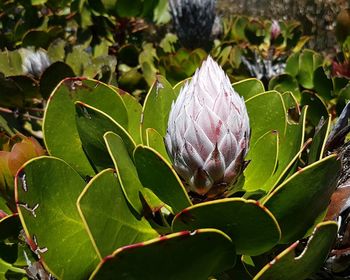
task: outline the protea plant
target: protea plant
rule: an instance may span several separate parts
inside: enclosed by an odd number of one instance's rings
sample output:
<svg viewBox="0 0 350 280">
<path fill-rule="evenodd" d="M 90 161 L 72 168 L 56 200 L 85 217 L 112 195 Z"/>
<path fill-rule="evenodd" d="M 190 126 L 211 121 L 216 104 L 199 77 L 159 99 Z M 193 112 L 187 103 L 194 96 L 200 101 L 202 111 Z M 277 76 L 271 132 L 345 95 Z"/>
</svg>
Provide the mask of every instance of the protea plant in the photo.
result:
<svg viewBox="0 0 350 280">
<path fill-rule="evenodd" d="M 170 0 L 169 3 L 173 21 L 174 28 L 180 41 L 183 46 L 190 49 L 201 48 L 210 49 L 212 40 L 211 36 L 214 23 L 216 16 L 215 8 L 216 0 Z"/>
<path fill-rule="evenodd" d="M 186 182 L 189 190 L 204 197 L 217 197 L 222 195 L 237 179 L 244 167 L 244 158 L 248 151 L 250 131 L 249 120 L 244 101 L 233 89 L 229 79 L 220 66 L 210 57 L 210 56 L 196 72 L 190 82 L 186 82 L 177 99 L 173 104 L 169 117 L 167 134 L 165 140 L 168 153 L 172 160 L 176 170 Z"/>
<path fill-rule="evenodd" d="M 301 109 L 291 92 L 265 91 L 261 81 L 250 79 L 233 84 L 233 89 L 224 73 L 212 59 L 208 58 L 189 83 L 182 82 L 173 88 L 164 77 L 158 75 L 142 106 L 132 96 L 114 87 L 95 80 L 82 78 L 68 78 L 60 82 L 51 95 L 45 111 L 43 130 L 45 144 L 49 155 L 29 160 L 17 171 L 15 183 L 15 198 L 17 214 L 9 215 L 0 220 L 0 264 L 4 263 L 7 275 L 15 272 L 24 278 L 23 261 L 2 257 L 14 251 L 28 258 L 27 262 L 33 264 L 39 261 L 48 272 L 58 279 L 240 279 L 269 280 L 273 279 L 296 280 L 308 278 L 323 265 L 336 236 L 338 227 L 335 221 L 322 221 L 335 187 L 340 167 L 336 154 L 325 156 L 324 149 L 330 122 L 326 122 L 318 131 L 311 146 L 304 138 L 307 108 Z M 22 227 L 34 256 L 15 244 L 8 244 L 8 240 L 16 240 Z M 192 201 L 187 191 L 210 197 L 210 201 Z M 236 181 L 244 166 L 244 159 L 250 161 L 231 193 L 223 191 Z M 295 111 L 292 122 L 288 113 L 292 107 Z M 168 146 L 169 156 L 165 150 L 164 136 Z M 188 191 L 179 176 L 186 181 Z M 173 157 L 173 167 L 169 155 Z"/>
</svg>

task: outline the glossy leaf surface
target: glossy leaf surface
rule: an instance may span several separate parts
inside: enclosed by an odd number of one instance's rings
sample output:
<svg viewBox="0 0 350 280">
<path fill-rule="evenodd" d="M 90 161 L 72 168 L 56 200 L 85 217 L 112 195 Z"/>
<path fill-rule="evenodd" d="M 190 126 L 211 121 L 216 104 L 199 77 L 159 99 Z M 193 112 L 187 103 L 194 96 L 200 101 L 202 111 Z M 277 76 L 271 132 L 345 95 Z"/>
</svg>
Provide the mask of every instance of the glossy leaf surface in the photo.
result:
<svg viewBox="0 0 350 280">
<path fill-rule="evenodd" d="M 116 92 L 103 83 L 93 80 L 77 78 L 64 79 L 56 88 L 50 97 L 47 106 L 44 117 L 43 130 L 45 143 L 49 154 L 63 159 L 81 174 L 84 176 L 89 175 L 94 175 L 95 173 L 88 160 L 82 148 L 82 144 L 79 135 L 76 124 L 74 102 L 79 100 L 96 108 L 111 116 L 113 119 L 117 120 L 120 125 L 127 127 L 127 113 L 122 100 Z M 61 144 L 64 140 L 64 145 Z"/>
<path fill-rule="evenodd" d="M 186 230 L 193 230 L 201 228 L 216 228 L 224 232 L 229 235 L 235 245 L 238 254 L 257 255 L 264 253 L 270 249 L 278 243 L 280 236 L 280 229 L 275 219 L 270 212 L 256 201 L 252 200 L 247 200 L 240 198 L 229 198 L 197 204 L 184 210 L 177 215 L 172 223 L 173 231 Z"/>
<path fill-rule="evenodd" d="M 105 257 L 120 247 L 148 240 L 156 237 L 159 235 L 144 218 L 139 218 L 134 215 L 125 197 L 120 185 L 117 175 L 113 169 L 106 169 L 94 177 L 85 188 L 78 200 L 77 204 L 83 219 L 91 235 L 90 236 L 100 257 Z"/>
<path fill-rule="evenodd" d="M 182 279 L 190 279 L 197 280 L 208 279 L 208 277 L 216 273 L 221 272 L 233 266 L 235 262 L 235 250 L 230 240 L 226 235 L 219 231 L 214 229 L 203 229 L 193 232 L 186 231 L 168 235 L 142 243 L 135 244 L 131 246 L 127 246 L 116 251 L 102 261 L 93 274 L 91 279 L 104 279 L 102 280 L 115 279 L 117 274 L 118 279 L 143 279 L 147 280 L 156 279 L 167 279 L 171 280 Z"/>
<path fill-rule="evenodd" d="M 16 178 L 16 197 L 17 207 L 23 227 L 33 250 L 37 250 L 46 266 L 51 273 L 61 279 L 86 279 L 90 274 L 98 262 L 98 258 L 81 218 L 76 207 L 76 200 L 85 186 L 85 182 L 76 171 L 60 159 L 49 157 L 42 157 L 27 162 L 18 174 Z"/>
<path fill-rule="evenodd" d="M 152 149 L 145 146 L 138 146 L 135 151 L 134 154 L 135 165 L 140 179 L 144 187 L 151 189 L 161 200 L 172 208 L 175 214 L 192 204 L 180 179 L 173 168 L 156 152 Z"/>
<path fill-rule="evenodd" d="M 254 280 L 268 280 L 272 279 L 277 280 L 284 280 L 305 279 L 320 268 L 326 259 L 336 236 L 337 230 L 337 224 L 334 222 L 324 222 L 317 225 L 304 250 L 299 256 L 296 256 L 296 246 L 299 244 L 296 242 L 283 251 L 273 260 L 262 269 L 254 278 Z"/>
<path fill-rule="evenodd" d="M 340 163 L 336 158 L 335 154 L 312 164 L 300 170 L 279 186 L 270 194 L 264 204 L 272 213 L 276 218 L 281 228 L 282 234 L 281 243 L 285 243 L 292 242 L 302 237 L 306 233 L 307 229 L 311 227 L 318 216 L 328 206 L 331 195 L 335 188 L 336 181 L 340 167 Z"/>
<path fill-rule="evenodd" d="M 113 166 L 113 161 L 109 156 L 108 151 L 103 139 L 105 133 L 110 131 L 119 135 L 123 140 L 127 149 L 129 154 L 132 154 L 135 144 L 133 140 L 126 130 L 116 122 L 108 115 L 102 111 L 81 102 L 76 102 L 76 120 L 78 132 L 85 152 L 95 168 L 99 171 Z"/>
</svg>

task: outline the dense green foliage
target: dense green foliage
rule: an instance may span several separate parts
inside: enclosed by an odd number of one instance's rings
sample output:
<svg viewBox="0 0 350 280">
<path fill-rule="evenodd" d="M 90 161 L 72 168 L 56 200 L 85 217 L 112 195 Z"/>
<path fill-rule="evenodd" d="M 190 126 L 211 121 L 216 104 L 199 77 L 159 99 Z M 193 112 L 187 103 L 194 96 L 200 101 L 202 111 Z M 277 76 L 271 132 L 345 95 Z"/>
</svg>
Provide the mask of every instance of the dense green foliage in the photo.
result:
<svg viewBox="0 0 350 280">
<path fill-rule="evenodd" d="M 308 40 L 297 21 L 275 21 L 238 16 L 210 21 L 214 31 L 203 48 L 183 46 L 186 34 L 181 34 L 180 41 L 171 26 L 167 0 L 140 1 L 106 0 L 97 1 L 7 0 L 0 4 L 0 279 L 38 279 L 36 275 L 62 279 L 318 279 L 316 273 L 325 264 L 331 250 L 336 257 L 336 266 L 327 267 L 340 278 L 348 273 L 349 265 L 343 258 L 349 250 L 349 240 L 344 238 L 350 231 L 346 205 L 350 197 L 348 188 L 337 188 L 339 175 L 343 176 L 346 165 L 339 155 L 348 132 L 350 89 L 350 37 L 341 35 L 337 54 L 318 53 L 304 47 Z M 216 60 L 229 76 L 237 93 L 244 98 L 250 120 L 251 134 L 247 165 L 239 179 L 222 198 L 197 202 L 187 191 L 187 186 L 173 168 L 163 140 L 167 130 L 169 112 L 186 80 L 192 76 L 209 53 Z M 336 221 L 341 214 L 343 219 L 339 229 Z"/>
</svg>

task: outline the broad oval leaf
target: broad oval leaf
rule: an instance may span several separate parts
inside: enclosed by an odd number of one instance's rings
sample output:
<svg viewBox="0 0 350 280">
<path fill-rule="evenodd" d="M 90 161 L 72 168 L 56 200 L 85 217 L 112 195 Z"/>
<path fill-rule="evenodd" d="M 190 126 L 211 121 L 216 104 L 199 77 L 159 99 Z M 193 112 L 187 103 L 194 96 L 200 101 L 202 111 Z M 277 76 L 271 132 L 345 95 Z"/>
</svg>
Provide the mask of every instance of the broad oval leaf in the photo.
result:
<svg viewBox="0 0 350 280">
<path fill-rule="evenodd" d="M 254 78 L 250 78 L 232 84 L 233 87 L 236 92 L 241 96 L 243 96 L 245 100 L 247 100 L 261 93 L 265 92 L 264 86 L 262 82 L 259 80 Z"/>
<path fill-rule="evenodd" d="M 113 162 L 109 154 L 103 138 L 105 133 L 111 131 L 117 134 L 122 138 L 129 153 L 131 155 L 135 147 L 134 141 L 125 129 L 108 115 L 102 111 L 78 101 L 76 103 L 76 122 L 78 131 L 84 150 L 92 164 L 98 171 L 111 167 L 113 167 Z"/>
<path fill-rule="evenodd" d="M 324 151 L 327 139 L 327 137 L 329 134 L 331 122 L 331 115 L 329 115 L 329 117 L 325 120 L 321 119 L 318 125 L 315 129 L 315 132 L 313 136 L 311 145 L 309 150 L 308 159 L 308 163 L 310 164 L 314 162 L 323 158 Z"/>
<path fill-rule="evenodd" d="M 299 242 L 298 241 L 294 243 L 278 255 L 259 272 L 254 278 L 254 280 L 285 280 L 306 279 L 318 270 L 323 264 L 334 242 L 337 231 L 337 224 L 334 222 L 324 222 L 317 225 L 304 250 L 299 256 L 296 256 L 296 248 Z"/>
<path fill-rule="evenodd" d="M 123 102 L 118 94 L 112 89 L 101 82 L 89 79 L 75 78 L 69 78 L 62 81 L 55 89 L 51 95 L 48 102 L 44 117 L 43 128 L 44 138 L 45 144 L 49 154 L 63 159 L 81 174 L 84 176 L 88 175 L 93 176 L 95 173 L 88 160 L 83 150 L 76 124 L 74 102 L 78 100 L 95 107 L 109 115 L 114 119 L 122 126 L 127 128 L 127 113 Z"/>
<path fill-rule="evenodd" d="M 130 94 L 126 93 L 119 89 L 117 89 L 118 92 L 122 98 L 124 102 L 127 111 L 128 117 L 128 131 L 132 137 L 136 144 L 141 144 L 140 128 L 141 118 L 142 107 L 140 103 Z"/>
<path fill-rule="evenodd" d="M 152 148 L 161 154 L 164 159 L 168 162 L 171 163 L 171 161 L 165 147 L 164 139 L 156 130 L 152 128 L 148 128 L 146 131 L 147 141 L 147 146 L 151 147 Z"/>
<path fill-rule="evenodd" d="M 142 204 L 140 198 L 143 188 L 142 184 L 139 179 L 136 168 L 134 164 L 126 146 L 122 138 L 118 135 L 112 132 L 107 132 L 104 136 L 104 138 L 109 154 L 113 161 L 122 188 L 127 200 L 138 213 L 141 214 L 143 209 Z"/>
<path fill-rule="evenodd" d="M 143 146 L 138 146 L 134 152 L 134 159 L 139 177 L 144 187 L 151 189 L 158 198 L 171 207 L 175 214 L 192 204 L 180 179 L 173 168 L 165 160 L 161 155 L 149 147 Z"/>
<path fill-rule="evenodd" d="M 244 190 L 250 192 L 258 190 L 263 188 L 264 184 L 273 174 L 277 166 L 279 145 L 279 137 L 277 131 L 270 131 L 265 134 L 260 138 L 257 141 L 253 147 L 251 147 L 246 159 L 251 161 L 250 162 L 244 172 L 245 179 L 244 184 Z"/>
<path fill-rule="evenodd" d="M 284 243 L 293 242 L 298 239 L 303 237 L 306 232 L 313 224 L 321 212 L 325 210 L 329 203 L 331 195 L 335 188 L 340 167 L 340 163 L 337 159 L 337 155 L 331 155 L 300 170 L 279 186 L 267 197 L 264 204 L 272 213 L 276 218 L 281 228 L 282 236 L 280 243 Z"/>
<path fill-rule="evenodd" d="M 180 279 L 202 280 L 206 279 L 215 274 L 228 269 L 234 265 L 236 257 L 234 247 L 229 237 L 220 231 L 213 229 L 201 229 L 193 232 L 185 231 L 164 236 L 146 242 L 120 248 L 101 262 L 92 275 L 90 279 L 102 280 L 116 279 L 116 275 L 120 279 L 142 279 L 146 280 L 163 279 L 175 280 Z"/>
<path fill-rule="evenodd" d="M 293 165 L 293 163 L 297 160 L 304 148 L 308 142 L 304 145 L 305 124 L 307 112 L 308 107 L 304 107 L 300 117 L 299 123 L 289 123 L 288 121 L 286 132 L 284 135 L 279 135 L 279 140 L 278 160 L 277 167 L 272 177 L 267 180 L 263 188 L 265 190 L 270 191 L 276 187 L 283 177 Z"/>
<path fill-rule="evenodd" d="M 272 78 L 269 83 L 269 90 L 275 90 L 281 93 L 288 91 L 292 92 L 297 98 L 299 101 L 300 99 L 300 93 L 298 81 L 295 78 L 288 74 L 282 74 Z"/>
<path fill-rule="evenodd" d="M 27 162 L 17 174 L 16 179 L 16 200 L 18 212 L 27 237 L 32 249 L 38 253 L 49 272 L 61 279 L 86 279 L 91 273 L 98 263 L 98 257 L 76 207 L 76 200 L 85 186 L 85 182 L 79 174 L 62 160 L 52 157 L 45 156 Z"/>
<path fill-rule="evenodd" d="M 157 76 L 157 78 L 146 97 L 143 108 L 142 113 L 141 131 L 142 133 L 142 142 L 146 145 L 146 128 L 153 128 L 159 132 L 164 137 L 167 129 L 168 117 L 171 107 L 171 105 L 176 98 L 173 88 L 165 78 L 161 76 Z"/>
<path fill-rule="evenodd" d="M 132 210 L 123 193 L 117 175 L 113 169 L 106 169 L 94 177 L 85 188 L 79 197 L 77 205 L 83 220 L 84 220 L 93 243 L 96 247 L 97 252 L 102 258 L 112 253 L 117 249 L 123 246 L 145 241 L 156 237 L 159 235 L 144 218 L 135 217 Z"/>
<path fill-rule="evenodd" d="M 179 213 L 175 218 L 172 225 L 173 231 L 186 230 L 194 230 L 200 228 L 216 228 L 226 233 L 232 240 L 236 248 L 238 254 L 259 255 L 266 252 L 274 247 L 278 242 L 280 238 L 280 229 L 275 219 L 271 213 L 257 201 L 251 200 L 247 200 L 240 198 L 227 198 L 208 202 L 200 203 L 186 209 Z"/>
<path fill-rule="evenodd" d="M 254 96 L 246 101 L 246 105 L 249 117 L 251 129 L 251 145 L 254 145 L 257 140 L 268 131 L 275 130 L 282 136 L 285 133 L 287 124 L 286 113 L 286 109 L 281 94 L 276 91 L 268 91 Z"/>
</svg>

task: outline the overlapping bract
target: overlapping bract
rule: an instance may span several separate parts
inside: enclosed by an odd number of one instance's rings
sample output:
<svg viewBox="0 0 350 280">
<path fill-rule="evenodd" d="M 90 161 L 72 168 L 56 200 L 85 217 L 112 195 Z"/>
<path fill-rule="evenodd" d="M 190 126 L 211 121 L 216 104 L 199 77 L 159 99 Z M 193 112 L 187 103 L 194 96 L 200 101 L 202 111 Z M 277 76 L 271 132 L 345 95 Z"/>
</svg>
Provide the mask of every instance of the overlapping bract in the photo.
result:
<svg viewBox="0 0 350 280">
<path fill-rule="evenodd" d="M 222 68 L 209 56 L 201 68 L 197 70 L 191 81 L 185 84 L 171 110 L 169 117 L 167 134 L 165 140 L 168 152 L 173 161 L 174 168 L 187 183 L 189 190 L 201 195 L 216 196 L 222 194 L 228 186 L 235 182 L 242 169 L 249 144 L 250 129 L 248 116 L 243 99 L 234 91 L 228 78 Z"/>
</svg>

